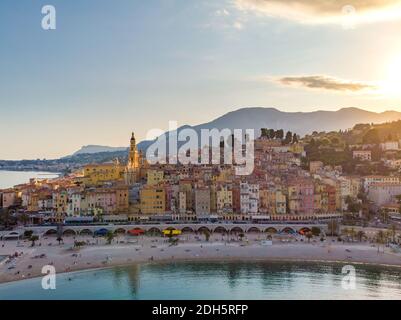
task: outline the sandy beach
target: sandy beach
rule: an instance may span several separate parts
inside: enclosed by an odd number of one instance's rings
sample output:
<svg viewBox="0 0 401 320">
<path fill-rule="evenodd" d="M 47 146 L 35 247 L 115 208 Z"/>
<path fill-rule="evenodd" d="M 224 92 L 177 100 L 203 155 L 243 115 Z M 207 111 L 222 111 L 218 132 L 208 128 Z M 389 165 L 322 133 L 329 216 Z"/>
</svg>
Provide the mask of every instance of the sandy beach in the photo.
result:
<svg viewBox="0 0 401 320">
<path fill-rule="evenodd" d="M 37 241 L 33 248 L 28 240 L 0 242 L 0 256 L 17 256 L 11 259 L 0 259 L 0 283 L 13 281 L 42 276 L 42 267 L 46 265 L 53 265 L 58 273 L 62 273 L 97 268 L 101 268 L 147 262 L 227 260 L 256 261 L 271 261 L 275 260 L 296 261 L 313 261 L 336 262 L 361 263 L 379 265 L 401 266 L 401 253 L 395 253 L 389 248 L 380 247 L 379 253 L 376 245 L 367 242 L 361 243 L 341 243 L 328 239 L 323 242 L 316 240 L 309 243 L 307 241 L 285 242 L 274 240 L 273 245 L 267 246 L 261 244 L 262 236 L 258 235 L 251 235 L 242 241 L 213 235 L 207 243 L 203 236 L 189 235 L 180 236 L 180 240 L 177 246 L 171 246 L 167 238 L 157 237 L 141 237 L 135 238 L 122 235 L 115 239 L 109 245 L 104 238 L 80 237 L 75 238 L 69 237 L 64 238 L 64 243 L 59 244 L 54 237 L 43 238 Z M 89 243 L 79 249 L 73 248 L 74 240 L 84 241 Z"/>
</svg>

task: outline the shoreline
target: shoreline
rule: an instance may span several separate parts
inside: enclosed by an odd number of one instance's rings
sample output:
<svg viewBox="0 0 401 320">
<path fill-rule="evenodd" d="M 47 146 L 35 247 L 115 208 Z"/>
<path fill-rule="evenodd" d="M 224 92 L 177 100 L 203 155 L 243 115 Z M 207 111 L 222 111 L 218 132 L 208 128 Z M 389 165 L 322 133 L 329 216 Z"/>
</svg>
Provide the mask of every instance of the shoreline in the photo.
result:
<svg viewBox="0 0 401 320">
<path fill-rule="evenodd" d="M 164 239 L 144 239 L 144 244 L 127 244 L 115 243 L 110 245 L 103 243 L 96 245 L 86 246 L 78 250 L 71 248 L 69 243 L 60 246 L 56 245 L 46 245 L 32 247 L 28 246 L 16 246 L 16 243 L 7 243 L 7 248 L 0 248 L 0 255 L 5 255 L 5 251 L 23 253 L 11 263 L 0 262 L 0 284 L 31 279 L 43 276 L 41 270 L 44 265 L 53 265 L 56 269 L 57 274 L 66 274 L 90 271 L 141 264 L 186 263 L 201 263 L 214 262 L 229 263 L 233 262 L 254 263 L 264 262 L 269 263 L 311 263 L 334 264 L 350 264 L 386 268 L 401 268 L 401 253 L 392 253 L 387 247 L 383 254 L 382 249 L 377 254 L 377 248 L 369 244 L 339 243 L 283 243 L 279 242 L 269 246 L 262 246 L 256 242 L 246 245 L 242 243 L 206 242 L 186 242 L 180 243 L 176 246 L 169 246 Z M 154 241 L 163 241 L 155 246 Z M 44 254 L 46 258 L 37 258 Z M 13 265 L 12 270 L 8 268 Z M 54 238 L 49 240 L 54 242 Z"/>
</svg>

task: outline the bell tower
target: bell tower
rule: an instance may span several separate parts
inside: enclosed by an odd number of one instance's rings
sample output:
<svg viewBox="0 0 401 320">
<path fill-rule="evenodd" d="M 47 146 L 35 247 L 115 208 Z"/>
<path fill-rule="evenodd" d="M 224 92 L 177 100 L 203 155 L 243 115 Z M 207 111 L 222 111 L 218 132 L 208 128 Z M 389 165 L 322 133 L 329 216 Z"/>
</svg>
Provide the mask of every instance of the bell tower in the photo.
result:
<svg viewBox="0 0 401 320">
<path fill-rule="evenodd" d="M 132 133 L 132 136 L 130 142 L 130 146 L 128 163 L 128 167 L 131 168 L 137 168 L 138 166 L 138 157 L 136 145 L 136 141 L 134 133 Z"/>
<path fill-rule="evenodd" d="M 130 141 L 130 145 L 128 157 L 128 161 L 127 166 L 125 172 L 125 178 L 126 184 L 131 185 L 132 185 L 138 180 L 138 176 L 140 167 L 140 163 L 139 154 L 137 150 L 136 144 L 136 140 L 133 132 Z"/>
</svg>

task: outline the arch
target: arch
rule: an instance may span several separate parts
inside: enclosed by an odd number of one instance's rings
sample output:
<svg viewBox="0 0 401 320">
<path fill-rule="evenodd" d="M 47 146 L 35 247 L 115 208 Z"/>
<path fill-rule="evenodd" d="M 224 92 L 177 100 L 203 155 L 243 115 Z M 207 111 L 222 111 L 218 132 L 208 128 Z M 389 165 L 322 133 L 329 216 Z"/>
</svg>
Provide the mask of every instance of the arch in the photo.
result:
<svg viewBox="0 0 401 320">
<path fill-rule="evenodd" d="M 95 237 L 96 236 L 105 236 L 109 231 L 109 230 L 105 228 L 102 228 L 97 230 L 94 232 Z"/>
<path fill-rule="evenodd" d="M 63 235 L 66 236 L 74 236 L 76 235 L 76 231 L 72 229 L 67 229 L 63 231 Z"/>
<path fill-rule="evenodd" d="M 307 227 L 304 227 L 300 229 L 298 233 L 302 235 L 304 235 L 309 232 L 311 232 L 311 229 Z"/>
<path fill-rule="evenodd" d="M 295 234 L 296 232 L 293 228 L 289 227 L 287 227 L 283 228 L 280 232 L 280 233 L 285 234 Z"/>
<path fill-rule="evenodd" d="M 214 231 L 216 233 L 226 233 L 227 231 L 227 229 L 221 226 L 219 226 L 215 228 Z"/>
<path fill-rule="evenodd" d="M 192 233 L 194 232 L 193 228 L 189 227 L 184 227 L 181 229 L 182 233 Z"/>
<path fill-rule="evenodd" d="M 261 232 L 259 228 L 255 227 L 250 227 L 252 228 L 249 228 L 247 232 L 250 233 L 259 233 Z"/>
<path fill-rule="evenodd" d="M 200 226 L 202 227 L 199 227 L 197 231 L 200 232 L 206 232 L 206 231 L 210 233 L 211 231 L 211 230 L 204 226 Z"/>
<path fill-rule="evenodd" d="M 118 228 L 113 232 L 116 234 L 125 234 L 126 232 L 127 231 L 123 228 Z"/>
<path fill-rule="evenodd" d="M 233 233 L 244 233 L 243 229 L 237 226 L 238 227 L 233 227 L 230 231 Z"/>
<path fill-rule="evenodd" d="M 93 235 L 93 231 L 89 229 L 84 229 L 80 231 L 79 234 L 82 235 Z"/>
<path fill-rule="evenodd" d="M 147 230 L 149 231 L 146 231 L 150 234 L 160 234 L 162 233 L 160 229 L 156 227 L 153 227 Z"/>
<path fill-rule="evenodd" d="M 267 227 L 269 228 L 265 229 L 265 232 L 271 234 L 276 234 L 278 232 L 276 228 L 272 227 Z"/>
<path fill-rule="evenodd" d="M 57 230 L 55 229 L 51 229 L 47 230 L 44 234 L 46 236 L 53 235 L 57 235 Z"/>
<path fill-rule="evenodd" d="M 133 229 L 132 229 L 128 231 L 128 234 L 134 236 L 139 236 L 144 234 L 145 232 L 144 230 L 138 227 Z"/>
</svg>

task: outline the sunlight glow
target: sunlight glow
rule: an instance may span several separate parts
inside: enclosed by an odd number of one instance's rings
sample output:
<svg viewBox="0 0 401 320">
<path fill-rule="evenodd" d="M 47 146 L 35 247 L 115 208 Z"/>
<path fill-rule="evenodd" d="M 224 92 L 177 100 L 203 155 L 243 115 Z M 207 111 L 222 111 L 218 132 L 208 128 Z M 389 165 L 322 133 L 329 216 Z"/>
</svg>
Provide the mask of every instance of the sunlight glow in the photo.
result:
<svg viewBox="0 0 401 320">
<path fill-rule="evenodd" d="M 401 56 L 397 58 L 389 64 L 388 69 L 386 73 L 386 78 L 380 85 L 380 93 L 388 97 L 401 97 Z"/>
</svg>

